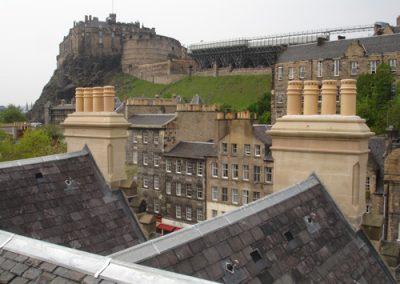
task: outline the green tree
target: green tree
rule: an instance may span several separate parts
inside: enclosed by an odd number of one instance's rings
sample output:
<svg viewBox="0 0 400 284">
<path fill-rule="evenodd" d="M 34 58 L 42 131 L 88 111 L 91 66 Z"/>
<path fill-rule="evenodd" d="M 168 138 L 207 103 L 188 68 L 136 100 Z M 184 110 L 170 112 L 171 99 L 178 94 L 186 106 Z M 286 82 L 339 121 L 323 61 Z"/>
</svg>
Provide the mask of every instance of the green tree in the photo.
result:
<svg viewBox="0 0 400 284">
<path fill-rule="evenodd" d="M 272 93 L 269 92 L 265 93 L 260 97 L 258 101 L 248 106 L 247 110 L 257 115 L 258 122 L 264 124 L 270 123 L 271 119 L 271 94 Z"/>
<path fill-rule="evenodd" d="M 0 112 L 0 122 L 6 123 L 21 122 L 25 121 L 27 120 L 25 116 L 22 112 L 20 108 L 13 105 L 9 105 L 4 111 Z"/>
</svg>

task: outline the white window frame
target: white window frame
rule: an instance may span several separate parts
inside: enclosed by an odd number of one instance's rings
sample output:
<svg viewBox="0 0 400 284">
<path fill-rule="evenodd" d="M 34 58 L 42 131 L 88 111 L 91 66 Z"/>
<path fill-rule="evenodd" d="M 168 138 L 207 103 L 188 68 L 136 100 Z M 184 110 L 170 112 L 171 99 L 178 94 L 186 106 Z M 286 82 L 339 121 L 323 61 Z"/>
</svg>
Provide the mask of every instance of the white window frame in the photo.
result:
<svg viewBox="0 0 400 284">
<path fill-rule="evenodd" d="M 160 204 L 159 200 L 155 198 L 153 201 L 154 202 L 153 204 L 154 208 L 153 206 L 154 213 L 159 213 L 160 211 Z"/>
<path fill-rule="evenodd" d="M 333 74 L 334 72 L 333 76 L 337 77 L 340 76 L 340 59 L 334 59 L 333 64 Z"/>
<path fill-rule="evenodd" d="M 265 183 L 272 183 L 273 168 L 271 167 L 264 167 L 264 179 Z"/>
<path fill-rule="evenodd" d="M 218 177 L 218 163 L 216 162 L 212 162 L 211 166 L 212 170 L 211 168 L 212 177 Z"/>
<path fill-rule="evenodd" d="M 232 188 L 231 190 L 231 194 L 232 204 L 238 204 L 239 202 L 239 190 L 236 188 Z"/>
<path fill-rule="evenodd" d="M 244 153 L 246 156 L 250 156 L 251 154 L 251 145 L 249 144 L 244 144 Z"/>
<path fill-rule="evenodd" d="M 211 189 L 211 195 L 212 201 L 218 201 L 218 187 L 214 186 L 212 186 Z"/>
<path fill-rule="evenodd" d="M 214 209 L 212 209 L 211 212 L 211 214 L 213 218 L 218 216 L 218 211 Z"/>
<path fill-rule="evenodd" d="M 175 187 L 176 187 L 175 190 L 176 190 L 175 192 L 176 196 L 181 196 L 182 194 L 182 184 L 180 182 L 176 182 Z"/>
<path fill-rule="evenodd" d="M 261 145 L 257 144 L 255 144 L 254 147 L 254 153 L 255 157 L 260 157 L 261 155 Z"/>
<path fill-rule="evenodd" d="M 178 159 L 177 161 L 176 159 L 176 172 L 177 174 L 181 174 L 182 172 L 182 160 Z"/>
<path fill-rule="evenodd" d="M 204 163 L 200 161 L 198 161 L 197 164 L 197 176 L 203 176 L 204 174 Z"/>
<path fill-rule="evenodd" d="M 288 70 L 288 78 L 289 80 L 293 80 L 294 78 L 294 67 L 289 67 Z"/>
<path fill-rule="evenodd" d="M 158 155 L 154 155 L 153 159 L 154 167 L 159 167 L 160 163 L 160 157 Z"/>
<path fill-rule="evenodd" d="M 137 151 L 133 151 L 132 154 L 132 160 L 133 164 L 137 165 L 138 163 L 138 153 Z"/>
<path fill-rule="evenodd" d="M 278 80 L 283 80 L 283 66 L 278 66 L 277 74 Z"/>
<path fill-rule="evenodd" d="M 166 171 L 167 173 L 171 173 L 172 171 L 172 161 L 169 159 L 167 159 L 166 162 Z"/>
<path fill-rule="evenodd" d="M 154 145 L 158 145 L 159 143 L 159 135 L 155 133 L 154 134 L 153 141 Z"/>
<path fill-rule="evenodd" d="M 201 184 L 197 184 L 196 187 L 196 195 L 197 199 L 198 199 L 202 200 L 204 197 L 204 190 L 202 185 Z"/>
<path fill-rule="evenodd" d="M 203 209 L 199 208 L 197 208 L 196 213 L 196 220 L 198 221 L 202 221 L 204 220 L 204 216 Z"/>
<path fill-rule="evenodd" d="M 176 205 L 176 210 L 175 215 L 177 219 L 181 219 L 182 218 L 181 213 L 181 209 L 182 209 L 180 205 Z"/>
<path fill-rule="evenodd" d="M 371 180 L 369 176 L 366 177 L 365 185 L 365 189 L 366 191 L 370 191 L 370 180 Z"/>
<path fill-rule="evenodd" d="M 244 205 L 249 203 L 249 190 L 242 190 L 242 204 Z"/>
<path fill-rule="evenodd" d="M 228 150 L 228 144 L 224 142 L 222 142 L 221 145 L 221 151 L 223 154 L 227 154 Z"/>
<path fill-rule="evenodd" d="M 231 167 L 232 175 L 232 179 L 233 179 L 237 180 L 239 177 L 239 165 L 237 164 L 232 164 Z"/>
<path fill-rule="evenodd" d="M 147 153 L 143 153 L 143 165 L 146 166 L 148 165 L 148 158 Z"/>
<path fill-rule="evenodd" d="M 351 61 L 350 66 L 350 74 L 353 75 L 357 75 L 358 73 L 358 62 L 356 61 Z"/>
<path fill-rule="evenodd" d="M 233 155 L 237 155 L 238 151 L 238 145 L 236 143 L 232 143 L 231 146 L 231 154 Z"/>
<path fill-rule="evenodd" d="M 167 181 L 166 184 L 166 193 L 167 195 L 171 195 L 171 189 L 172 187 L 171 182 Z"/>
<path fill-rule="evenodd" d="M 305 66 L 301 65 L 299 68 L 299 79 L 304 79 L 305 77 Z"/>
<path fill-rule="evenodd" d="M 253 166 L 253 179 L 254 183 L 259 183 L 261 180 L 261 167 L 259 166 Z"/>
<path fill-rule="evenodd" d="M 143 188 L 148 188 L 149 186 L 148 178 L 147 177 L 143 177 Z"/>
<path fill-rule="evenodd" d="M 148 135 L 147 131 L 143 131 L 143 135 L 142 133 L 143 137 L 143 144 L 148 144 Z"/>
<path fill-rule="evenodd" d="M 245 181 L 249 181 L 250 174 L 250 170 L 249 165 L 243 165 L 242 168 L 243 169 L 242 178 Z"/>
<path fill-rule="evenodd" d="M 137 142 L 138 144 L 138 136 L 137 131 L 133 130 L 135 131 L 132 131 L 132 142 L 136 144 Z"/>
<path fill-rule="evenodd" d="M 397 70 L 397 60 L 395 59 L 389 59 L 389 63 L 388 61 L 390 69 L 392 72 L 396 72 Z"/>
<path fill-rule="evenodd" d="M 191 219 L 192 221 L 192 208 L 187 206 L 186 209 L 186 219 L 190 221 Z"/>
<path fill-rule="evenodd" d="M 375 74 L 377 70 L 378 62 L 377 60 L 372 60 L 369 62 L 370 66 L 370 74 Z"/>
<path fill-rule="evenodd" d="M 191 198 L 192 198 L 193 194 L 193 189 L 192 184 L 188 183 L 186 185 L 186 197 Z"/>
<path fill-rule="evenodd" d="M 223 163 L 222 166 L 222 178 L 224 179 L 228 179 L 229 177 L 229 165 L 227 163 Z"/>
<path fill-rule="evenodd" d="M 229 198 L 228 200 L 229 193 L 228 192 L 228 188 L 226 187 L 222 187 L 221 190 L 221 201 L 224 202 L 228 202 Z"/>
<path fill-rule="evenodd" d="M 257 191 L 253 191 L 253 201 L 255 201 L 261 198 L 261 193 Z"/>
<path fill-rule="evenodd" d="M 318 78 L 322 78 L 323 76 L 323 63 L 322 61 L 318 61 L 317 64 L 317 76 Z"/>
<path fill-rule="evenodd" d="M 186 174 L 188 175 L 192 175 L 193 173 L 193 169 L 194 171 L 193 166 L 194 166 L 192 161 L 186 161 Z"/>
<path fill-rule="evenodd" d="M 158 176 L 154 176 L 153 181 L 153 186 L 155 190 L 159 190 L 160 187 L 158 186 L 160 185 L 159 178 Z"/>
</svg>

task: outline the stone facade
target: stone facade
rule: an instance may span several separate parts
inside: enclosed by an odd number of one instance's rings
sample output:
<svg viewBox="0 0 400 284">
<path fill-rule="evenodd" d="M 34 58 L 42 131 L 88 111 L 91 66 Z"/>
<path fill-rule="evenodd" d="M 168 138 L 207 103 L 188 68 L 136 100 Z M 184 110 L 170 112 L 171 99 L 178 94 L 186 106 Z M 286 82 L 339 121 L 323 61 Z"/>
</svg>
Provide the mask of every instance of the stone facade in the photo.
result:
<svg viewBox="0 0 400 284">
<path fill-rule="evenodd" d="M 399 240 L 400 222 L 400 148 L 396 148 L 390 152 L 385 160 L 385 175 L 384 179 L 387 187 L 388 199 L 388 215 L 387 240 L 390 241 L 395 241 Z"/>
<path fill-rule="evenodd" d="M 393 34 L 360 39 L 348 40 L 329 41 L 299 46 L 291 46 L 279 56 L 273 72 L 273 89 L 271 101 L 272 114 L 272 121 L 275 122 L 277 118 L 281 117 L 286 114 L 287 95 L 286 90 L 290 81 L 295 80 L 316 80 L 320 81 L 330 79 L 338 80 L 344 78 L 351 78 L 356 79 L 359 74 L 366 73 L 375 73 L 377 65 L 383 62 L 389 64 L 398 81 L 400 77 L 400 69 L 398 66 L 400 59 L 400 47 L 398 43 L 400 39 L 400 34 Z"/>
<path fill-rule="evenodd" d="M 61 102 L 59 105 L 53 106 L 50 101 L 47 102 L 44 107 L 44 121 L 45 125 L 52 124 L 59 124 L 61 123 L 67 118 L 68 114 L 75 112 L 75 105 L 73 99 L 70 104 L 66 103 L 65 100 L 61 100 Z"/>
</svg>

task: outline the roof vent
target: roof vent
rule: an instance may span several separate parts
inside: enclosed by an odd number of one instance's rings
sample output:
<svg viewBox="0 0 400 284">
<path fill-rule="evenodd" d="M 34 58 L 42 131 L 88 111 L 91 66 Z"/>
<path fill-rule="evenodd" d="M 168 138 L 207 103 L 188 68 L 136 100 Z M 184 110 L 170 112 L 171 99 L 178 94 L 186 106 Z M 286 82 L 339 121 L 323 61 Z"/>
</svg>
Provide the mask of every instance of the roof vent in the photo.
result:
<svg viewBox="0 0 400 284">
<path fill-rule="evenodd" d="M 262 259 L 262 257 L 260 253 L 259 249 L 256 248 L 256 249 L 251 252 L 250 255 L 251 256 L 253 261 L 256 262 L 257 262 Z"/>
<path fill-rule="evenodd" d="M 288 231 L 284 233 L 284 235 L 286 239 L 288 242 L 294 239 L 293 234 L 289 231 Z"/>
<path fill-rule="evenodd" d="M 39 172 L 35 174 L 35 178 L 38 179 L 42 179 L 43 178 L 43 174 L 40 172 Z"/>
<path fill-rule="evenodd" d="M 235 269 L 238 263 L 238 261 L 236 260 L 232 261 L 235 263 L 230 262 L 226 262 L 225 265 L 225 270 L 233 274 L 234 272 L 235 274 Z"/>
<path fill-rule="evenodd" d="M 69 177 L 65 180 L 66 188 L 63 190 L 66 191 L 71 191 L 71 192 L 75 190 L 76 189 L 77 189 L 76 183 L 75 180 L 74 180 L 70 177 Z"/>
</svg>

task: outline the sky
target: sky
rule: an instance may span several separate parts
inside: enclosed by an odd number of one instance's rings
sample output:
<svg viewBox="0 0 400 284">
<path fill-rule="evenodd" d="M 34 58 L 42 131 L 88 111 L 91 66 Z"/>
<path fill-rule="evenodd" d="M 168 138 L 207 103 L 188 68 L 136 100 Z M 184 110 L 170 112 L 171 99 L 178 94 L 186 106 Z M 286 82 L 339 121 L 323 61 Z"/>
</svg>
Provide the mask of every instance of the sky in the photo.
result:
<svg viewBox="0 0 400 284">
<path fill-rule="evenodd" d="M 154 27 L 157 33 L 177 39 L 185 46 L 202 41 L 210 41 L 244 37 L 250 37 L 317 29 L 372 24 L 377 21 L 383 21 L 394 25 L 400 12 L 400 0 L 337 0 L 333 1 L 319 0 L 245 0 L 147 0 L 141 1 L 123 0 L 0 0 L 1 23 L 0 59 L 0 82 L 1 86 L 0 105 L 14 104 L 24 106 L 35 102 L 56 68 L 56 59 L 59 44 L 72 26 L 74 21 L 84 20 L 84 15 L 92 15 L 104 20 L 112 10 L 117 14 L 117 22 L 141 22 L 147 27 Z"/>
</svg>

